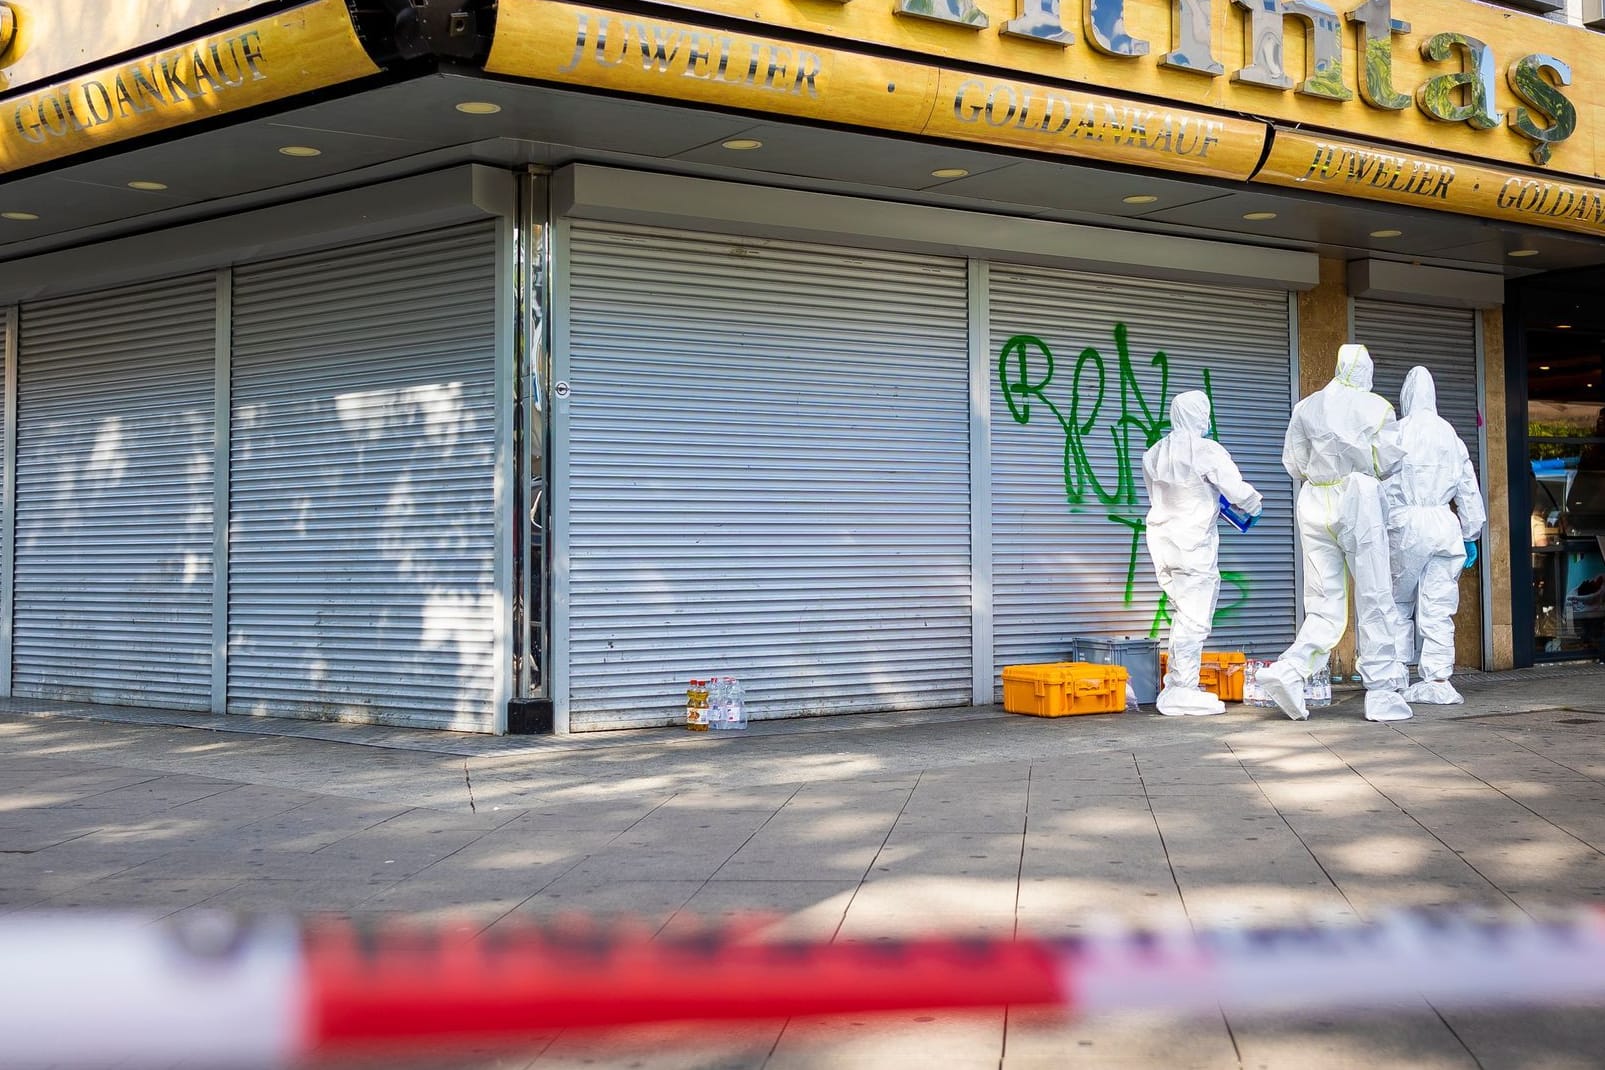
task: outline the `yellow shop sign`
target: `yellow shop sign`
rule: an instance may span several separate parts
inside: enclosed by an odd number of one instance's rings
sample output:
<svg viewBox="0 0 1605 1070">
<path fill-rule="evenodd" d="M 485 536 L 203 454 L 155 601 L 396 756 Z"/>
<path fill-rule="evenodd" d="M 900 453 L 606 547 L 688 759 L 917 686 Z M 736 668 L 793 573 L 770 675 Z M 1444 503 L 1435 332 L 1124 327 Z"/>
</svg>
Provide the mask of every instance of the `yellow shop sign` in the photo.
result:
<svg viewBox="0 0 1605 1070">
<path fill-rule="evenodd" d="M 1250 176 L 1264 149 L 1268 129 L 1263 123 L 1145 102 L 1121 96 L 963 72 L 923 64 L 652 17 L 563 4 L 504 4 L 487 68 L 491 73 L 794 116 L 902 133 L 947 138 L 1238 180 Z"/>
<path fill-rule="evenodd" d="M 1440 157 L 1397 151 L 1285 129 L 1276 129 L 1266 162 L 1253 178 L 1256 182 L 1455 212 L 1479 217 L 1605 235 L 1605 187 L 1555 179 L 1546 175 L 1520 174 Z"/>
<path fill-rule="evenodd" d="M 1039 78 L 1287 122 L 1522 164 L 1536 163 L 1591 177 L 1602 169 L 1597 157 L 1598 93 L 1573 85 L 1574 77 L 1605 70 L 1605 38 L 1519 12 L 1457 0 L 1365 0 L 1342 7 L 1322 0 L 685 0 L 665 4 L 768 27 L 870 45 Z M 502 0 L 502 14 L 539 4 L 539 0 Z"/>
<path fill-rule="evenodd" d="M 10 172 L 166 128 L 284 98 L 378 72 L 357 39 L 344 0 L 320 1 L 30 92 L 0 102 L 0 171 Z"/>
</svg>

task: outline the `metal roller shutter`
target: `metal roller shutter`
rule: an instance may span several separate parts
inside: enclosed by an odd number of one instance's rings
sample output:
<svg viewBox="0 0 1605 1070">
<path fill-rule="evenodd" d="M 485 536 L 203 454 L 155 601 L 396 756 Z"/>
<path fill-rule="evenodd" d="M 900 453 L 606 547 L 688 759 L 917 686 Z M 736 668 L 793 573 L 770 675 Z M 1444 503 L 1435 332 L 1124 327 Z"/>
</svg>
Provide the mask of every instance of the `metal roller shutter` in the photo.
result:
<svg viewBox="0 0 1605 1070">
<path fill-rule="evenodd" d="M 4 508 L 0 510 L 0 686 L 0 694 L 11 698 L 13 681 L 12 673 L 15 617 L 14 607 L 15 545 L 15 441 L 17 393 L 17 329 L 21 307 L 13 305 L 6 309 L 0 321 L 0 355 L 0 381 L 3 385 L 3 397 L 0 401 L 0 453 L 4 466 Z"/>
<path fill-rule="evenodd" d="M 1209 388 L 1221 441 L 1267 501 L 1261 522 L 1246 535 L 1222 529 L 1220 564 L 1224 581 L 1210 647 L 1271 656 L 1291 638 L 1294 628 L 1294 541 L 1290 482 L 1279 461 L 1291 407 L 1289 313 L 1286 294 L 1159 282 L 1009 265 L 990 268 L 990 350 L 994 364 L 991 415 L 995 674 L 1008 664 L 1063 660 L 1070 637 L 1164 637 L 1158 615 L 1159 591 L 1140 531 L 1148 503 L 1141 472 L 1141 453 L 1168 428 L 1169 402 L 1180 391 Z M 1015 419 L 1004 393 L 1007 385 L 1027 423 Z"/>
<path fill-rule="evenodd" d="M 485 731 L 494 725 L 494 488 L 495 240 L 490 223 L 428 233 L 236 269 L 234 294 L 228 676 L 229 711 L 323 718 L 350 716 L 378 722 Z"/>
<path fill-rule="evenodd" d="M 216 339 L 216 284 L 212 274 L 23 305 L 20 320 L 13 688 L 14 694 L 116 704 L 205 709 L 210 704 L 213 589 L 214 362 Z"/>
<path fill-rule="evenodd" d="M 568 548 L 570 719 L 575 729 L 669 723 L 683 707 L 686 678 L 713 671 L 742 679 L 755 717 L 964 704 L 972 691 L 966 266 L 963 261 L 788 242 L 705 236 L 659 229 L 576 222 L 572 225 Z"/>
<path fill-rule="evenodd" d="M 1450 423 L 1466 445 L 1479 474 L 1479 385 L 1477 367 L 1476 311 L 1365 300 L 1354 301 L 1355 340 L 1367 346 L 1375 364 L 1374 390 L 1394 404 L 1397 413 L 1404 379 L 1413 366 L 1426 366 L 1433 376 L 1439 414 Z"/>
</svg>

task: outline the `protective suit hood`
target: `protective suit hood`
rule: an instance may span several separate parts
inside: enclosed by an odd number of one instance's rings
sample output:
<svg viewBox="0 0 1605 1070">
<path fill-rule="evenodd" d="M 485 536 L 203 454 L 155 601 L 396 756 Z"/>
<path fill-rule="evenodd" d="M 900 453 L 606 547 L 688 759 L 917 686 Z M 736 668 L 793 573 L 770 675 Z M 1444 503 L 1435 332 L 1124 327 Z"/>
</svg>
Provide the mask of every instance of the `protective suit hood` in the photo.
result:
<svg viewBox="0 0 1605 1070">
<path fill-rule="evenodd" d="M 1164 538 L 1180 549 L 1202 551 L 1212 561 L 1217 541 L 1218 504 L 1220 496 L 1251 513 L 1260 511 L 1261 495 L 1246 482 L 1224 446 L 1209 437 L 1212 407 L 1208 395 L 1198 390 L 1179 393 L 1170 405 L 1171 431 L 1143 454 L 1143 476 L 1151 504 L 1145 520 L 1149 531 Z"/>
<path fill-rule="evenodd" d="M 1333 380 L 1295 406 L 1284 442 L 1283 465 L 1295 479 L 1328 486 L 1359 473 L 1383 480 L 1397 470 L 1404 457 L 1397 424 L 1389 401 L 1372 392 L 1373 364 L 1366 346 L 1352 343 L 1340 347 Z"/>
<path fill-rule="evenodd" d="M 1401 417 L 1416 414 L 1437 415 L 1436 403 L 1435 384 L 1429 370 L 1424 367 L 1418 366 L 1411 369 L 1407 375 L 1400 395 Z"/>
<path fill-rule="evenodd" d="M 1373 384 L 1374 365 L 1367 349 L 1363 344 L 1343 344 L 1339 350 L 1334 381 L 1366 391 L 1371 391 Z"/>
<path fill-rule="evenodd" d="M 1210 403 L 1207 395 L 1200 391 L 1187 391 L 1178 395 L 1173 399 L 1170 410 L 1170 420 L 1173 430 L 1207 438 L 1210 428 Z"/>
</svg>

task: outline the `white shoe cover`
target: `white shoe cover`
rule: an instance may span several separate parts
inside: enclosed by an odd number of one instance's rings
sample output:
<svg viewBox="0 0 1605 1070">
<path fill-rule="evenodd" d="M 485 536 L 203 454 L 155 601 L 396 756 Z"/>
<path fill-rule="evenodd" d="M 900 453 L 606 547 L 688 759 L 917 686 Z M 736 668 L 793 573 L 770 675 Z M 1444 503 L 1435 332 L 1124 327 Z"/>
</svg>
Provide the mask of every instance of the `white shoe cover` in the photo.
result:
<svg viewBox="0 0 1605 1070">
<path fill-rule="evenodd" d="M 1367 690 L 1365 697 L 1365 716 L 1368 720 L 1382 722 L 1399 721 L 1411 718 L 1413 714 L 1403 695 L 1398 692 L 1383 690 Z"/>
<path fill-rule="evenodd" d="M 1260 669 L 1256 678 L 1264 693 L 1291 719 L 1302 721 L 1308 719 L 1309 714 L 1304 695 L 1304 681 L 1291 666 L 1280 660 L 1271 665 Z"/>
<path fill-rule="evenodd" d="M 1225 710 L 1224 703 L 1216 696 L 1200 689 L 1190 688 L 1169 687 L 1161 691 L 1157 699 L 1157 708 L 1160 713 L 1167 716 L 1178 716 L 1185 715 L 1204 716 L 1220 714 Z"/>
<path fill-rule="evenodd" d="M 1403 698 L 1410 703 L 1437 704 L 1445 705 L 1460 704 L 1464 702 L 1463 698 L 1449 681 L 1421 681 L 1403 690 Z"/>
</svg>

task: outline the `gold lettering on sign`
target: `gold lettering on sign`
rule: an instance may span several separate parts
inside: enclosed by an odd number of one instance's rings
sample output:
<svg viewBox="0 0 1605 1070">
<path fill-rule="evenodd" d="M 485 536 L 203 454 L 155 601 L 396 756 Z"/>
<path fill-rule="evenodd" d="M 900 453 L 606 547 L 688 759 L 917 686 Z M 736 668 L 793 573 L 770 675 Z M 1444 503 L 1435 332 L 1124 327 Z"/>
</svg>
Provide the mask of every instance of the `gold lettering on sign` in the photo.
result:
<svg viewBox="0 0 1605 1070">
<path fill-rule="evenodd" d="M 285 10 L 187 42 L 172 42 L 137 57 L 130 56 L 49 84 L 39 84 L 7 98 L 0 108 L 0 172 L 10 173 L 83 152 L 380 72 L 359 41 L 345 0 L 311 0 Z M 18 17 L 26 20 L 37 10 L 32 4 L 17 4 Z M 34 29 L 25 20 L 19 31 L 26 46 Z M 23 70 L 35 57 L 27 57 L 16 70 Z"/>
<path fill-rule="evenodd" d="M 220 97 L 250 82 L 267 80 L 266 63 L 260 32 L 252 30 L 140 61 L 109 74 L 56 87 L 21 100 L 11 109 L 10 123 L 24 141 L 37 144 L 151 112 L 182 109 L 187 103 L 207 97 Z"/>
<path fill-rule="evenodd" d="M 1502 186 L 1496 199 L 1499 207 L 1530 215 L 1551 219 L 1572 219 L 1597 225 L 1605 224 L 1605 200 L 1597 190 L 1573 187 L 1558 183 L 1511 176 Z"/>
<path fill-rule="evenodd" d="M 1198 116 L 1177 117 L 1161 109 L 1094 98 L 1079 98 L 1057 90 L 972 79 L 961 82 L 954 95 L 953 110 L 957 122 L 1025 131 L 1045 138 L 1087 142 L 1201 159 L 1207 158 L 1211 148 L 1219 144 L 1225 124 Z"/>
<path fill-rule="evenodd" d="M 1538 164 L 1547 164 L 1576 131 L 1578 118 L 1598 110 L 1590 99 L 1582 107 L 1567 98 L 1571 66 L 1564 56 L 1529 50 L 1536 42 L 1503 12 L 1496 30 L 1481 15 L 1466 21 L 1482 27 L 1490 42 L 1456 29 L 1419 35 L 1411 22 L 1393 17 L 1395 7 L 1408 6 L 1433 17 L 1454 18 L 1458 4 L 1360 0 L 1344 11 L 1334 0 L 1033 0 L 1011 0 L 1016 15 L 995 26 L 973 0 L 837 0 L 851 15 L 809 28 L 886 48 L 926 47 L 945 60 L 968 60 L 1022 76 L 1060 79 L 1118 93 L 1129 81 L 1103 58 L 1128 66 L 1150 97 L 1172 95 L 1137 68 L 1146 64 L 1208 78 L 1228 77 L 1227 66 L 1215 55 L 1217 32 L 1240 35 L 1239 66 L 1229 74 L 1230 84 L 1198 100 L 1243 114 L 1259 113 L 1267 90 L 1346 105 L 1357 97 L 1364 105 L 1318 119 L 1283 108 L 1277 117 L 1315 123 L 1332 131 L 1350 129 L 1366 108 L 1395 113 L 1412 107 L 1435 124 L 1460 124 L 1479 132 L 1502 129 L 1533 144 L 1522 147 Z M 737 18 L 795 27 L 776 7 L 784 5 L 812 13 L 820 0 L 701 0 L 693 6 Z M 918 18 L 969 31 L 940 38 L 885 28 L 888 20 Z M 1017 61 L 988 38 L 1054 45 Z M 1169 9 L 1169 49 L 1150 59 L 1151 37 L 1164 22 L 1154 14 Z M 1500 70 L 1523 107 L 1501 109 L 1498 98 Z M 1412 67 L 1425 73 L 1411 93 L 1402 82 Z M 1577 158 L 1569 171 L 1592 175 L 1594 167 Z M 998 16 L 1012 4 L 996 0 L 986 6 Z M 1574 42 L 1579 52 L 1591 48 L 1582 34 Z M 1400 128 L 1392 123 L 1386 137 L 1398 139 Z M 1091 65 L 1076 52 L 1097 53 Z M 1073 35 L 1079 9 L 1082 33 Z M 1522 52 L 1503 64 L 1496 57 Z M 1500 154 L 1510 150 L 1490 137 Z"/>
<path fill-rule="evenodd" d="M 824 65 L 821 55 L 807 48 L 713 31 L 702 31 L 598 12 L 578 13 L 572 58 L 556 72 L 566 75 L 588 65 L 603 69 L 630 67 L 649 73 L 705 80 L 753 90 L 819 98 L 818 78 Z"/>
<path fill-rule="evenodd" d="M 1432 199 L 1447 199 L 1455 177 L 1455 169 L 1448 165 L 1380 152 L 1361 150 L 1348 146 L 1317 143 L 1307 170 L 1299 181 L 1341 182 Z"/>
</svg>

